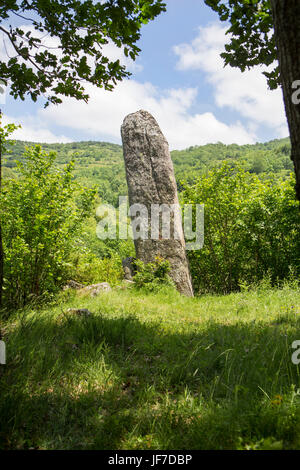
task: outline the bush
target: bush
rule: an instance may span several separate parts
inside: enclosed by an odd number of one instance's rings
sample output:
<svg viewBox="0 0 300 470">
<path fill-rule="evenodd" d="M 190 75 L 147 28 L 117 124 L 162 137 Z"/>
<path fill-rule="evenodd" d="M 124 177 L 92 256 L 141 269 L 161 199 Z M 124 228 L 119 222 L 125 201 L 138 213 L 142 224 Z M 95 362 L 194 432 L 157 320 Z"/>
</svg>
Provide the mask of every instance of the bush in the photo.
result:
<svg viewBox="0 0 300 470">
<path fill-rule="evenodd" d="M 199 178 L 194 186 L 186 186 L 182 196 L 183 202 L 189 204 L 199 203 L 204 204 L 204 245 L 202 249 L 188 252 L 188 256 L 195 290 L 199 292 L 209 292 L 226 293 L 238 290 L 242 283 L 252 284 L 270 275 L 272 284 L 289 277 L 291 273 L 299 277 L 300 272 L 300 242 L 299 235 L 300 219 L 299 204 L 295 199 L 294 176 L 284 181 L 270 178 L 262 180 L 256 175 L 247 173 L 237 166 L 231 167 L 227 164 Z"/>
<path fill-rule="evenodd" d="M 144 288 L 148 291 L 152 292 L 156 292 L 167 286 L 174 287 L 174 283 L 168 274 L 170 270 L 170 265 L 169 261 L 164 259 L 160 257 L 156 257 L 154 263 L 145 263 L 140 260 L 135 260 L 135 264 L 137 268 L 137 272 L 133 279 L 136 287 L 140 288 Z"/>
<path fill-rule="evenodd" d="M 0 200 L 0 214 L 2 230 L 4 253 L 4 301 L 7 306 L 21 307 L 31 299 L 53 292 L 63 281 L 66 273 L 65 262 L 72 250 L 74 238 L 79 231 L 83 221 L 88 215 L 91 209 L 95 191 L 79 187 L 73 180 L 73 161 L 66 165 L 61 171 L 55 165 L 56 154 L 43 152 L 40 145 L 26 150 L 23 159 L 23 163 L 18 163 L 19 178 L 5 181 Z"/>
<path fill-rule="evenodd" d="M 113 285 L 119 284 L 123 277 L 123 272 L 121 259 L 117 254 L 113 254 L 110 258 L 99 259 L 96 255 L 90 252 L 77 253 L 73 252 L 67 267 L 68 278 L 84 284 L 90 284 L 102 282 L 107 282 Z"/>
</svg>

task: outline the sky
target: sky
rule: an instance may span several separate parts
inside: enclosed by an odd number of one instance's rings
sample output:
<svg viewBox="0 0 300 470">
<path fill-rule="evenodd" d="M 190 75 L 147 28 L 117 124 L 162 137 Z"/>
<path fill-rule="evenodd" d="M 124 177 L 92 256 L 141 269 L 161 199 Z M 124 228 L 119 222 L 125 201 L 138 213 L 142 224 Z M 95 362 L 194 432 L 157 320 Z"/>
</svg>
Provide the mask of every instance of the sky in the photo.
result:
<svg viewBox="0 0 300 470">
<path fill-rule="evenodd" d="M 86 89 L 90 96 L 88 104 L 69 98 L 63 98 L 63 104 L 44 107 L 44 100 L 40 99 L 34 104 L 29 98 L 24 101 L 14 99 L 7 94 L 5 103 L 1 105 L 5 123 L 13 122 L 23 127 L 14 133 L 13 138 L 34 142 L 61 143 L 90 140 L 121 143 L 120 128 L 126 115 L 142 109 L 149 111 L 156 119 L 167 139 L 171 150 L 219 142 L 226 144 L 251 144 L 289 136 L 288 132 L 281 89 L 270 91 L 262 71 L 268 69 L 258 66 L 243 73 L 229 66 L 225 67 L 220 55 L 228 38 L 225 34 L 227 24 L 221 23 L 217 15 L 201 0 L 166 0 L 167 10 L 142 28 L 140 41 L 138 42 L 141 52 L 135 62 L 124 57 L 121 50 L 110 44 L 105 49 L 109 57 L 120 59 L 132 73 L 131 77 L 122 81 L 110 92 L 87 84 Z M 1 37 L 0 58 L 5 53 Z"/>
</svg>

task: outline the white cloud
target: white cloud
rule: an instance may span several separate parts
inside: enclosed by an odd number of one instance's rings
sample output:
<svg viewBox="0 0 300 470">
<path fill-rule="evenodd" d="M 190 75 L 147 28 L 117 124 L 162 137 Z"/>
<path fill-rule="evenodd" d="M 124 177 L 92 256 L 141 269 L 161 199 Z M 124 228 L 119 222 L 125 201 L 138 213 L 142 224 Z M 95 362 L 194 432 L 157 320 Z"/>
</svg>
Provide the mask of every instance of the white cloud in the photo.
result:
<svg viewBox="0 0 300 470">
<path fill-rule="evenodd" d="M 108 41 L 110 42 L 102 47 L 102 52 L 104 56 L 108 57 L 111 61 L 115 61 L 119 60 L 121 65 L 124 65 L 129 72 L 133 73 L 137 73 L 142 71 L 143 70 L 143 66 L 139 63 L 138 64 L 138 59 L 137 57 L 137 61 L 133 61 L 130 57 L 131 56 L 126 57 L 124 53 L 124 48 L 122 47 L 120 48 L 115 45 L 112 41 Z"/>
<path fill-rule="evenodd" d="M 16 130 L 12 135 L 13 139 L 21 140 L 30 142 L 51 143 L 64 143 L 71 142 L 72 140 L 63 135 L 58 135 L 53 133 L 48 129 L 46 125 L 41 125 L 40 121 L 34 117 L 30 116 L 25 116 L 17 118 L 12 117 L 5 115 L 3 117 L 3 125 L 11 123 L 18 125 L 20 124 L 22 127 Z"/>
<path fill-rule="evenodd" d="M 185 71 L 190 70 L 200 70 L 204 72 L 209 83 L 211 83 L 214 89 L 214 96 L 216 105 L 221 108 L 226 107 L 236 111 L 249 120 L 251 126 L 253 129 L 253 123 L 266 125 L 275 130 L 279 136 L 286 136 L 288 133 L 281 90 L 270 91 L 267 87 L 266 79 L 262 72 L 268 69 L 259 66 L 255 67 L 248 71 L 242 72 L 238 69 L 228 66 L 224 67 L 223 59 L 220 57 L 220 53 L 224 51 L 224 44 L 228 42 L 229 38 L 225 34 L 226 29 L 217 24 L 211 24 L 208 26 L 199 28 L 199 32 L 196 38 L 190 43 L 186 43 L 175 46 L 173 49 L 178 58 L 177 69 Z"/>
<path fill-rule="evenodd" d="M 38 47 L 32 47 L 32 54 L 35 54 L 40 51 L 44 51 L 46 47 L 55 52 L 56 55 L 61 56 L 60 43 L 57 37 L 52 37 L 48 34 L 44 34 L 27 25 L 20 25 L 17 27 L 25 33 L 32 32 L 32 37 L 41 39 L 41 42 Z M 25 62 L 17 53 L 9 39 L 7 35 L 2 30 L 0 33 L 0 60 L 5 61 L 9 58 L 16 57 L 21 64 Z M 9 25 L 4 23 L 4 29 L 9 30 Z M 26 41 L 24 38 L 24 42 L 26 45 Z"/>
<path fill-rule="evenodd" d="M 255 127 L 251 114 L 253 104 L 244 100 L 243 108 L 238 111 L 245 116 L 246 105 L 250 108 L 247 115 L 247 127 L 238 121 L 233 124 L 227 124 L 219 120 L 210 112 L 192 114 L 191 108 L 197 100 L 198 88 L 181 88 L 162 90 L 148 82 L 142 83 L 135 80 L 125 80 L 116 86 L 113 93 L 87 84 L 85 89 L 90 96 L 89 104 L 70 98 L 64 98 L 63 103 L 57 106 L 51 105 L 45 109 L 39 109 L 35 115 L 24 116 L 17 120 L 22 124 L 23 128 L 15 133 L 14 138 L 33 141 L 54 142 L 67 142 L 71 140 L 57 130 L 60 126 L 71 131 L 66 133 L 72 135 L 74 140 L 90 139 L 109 140 L 120 143 L 120 127 L 125 116 L 140 109 L 145 109 L 152 113 L 157 120 L 172 149 L 182 149 L 190 146 L 221 141 L 226 144 L 234 143 L 243 144 L 256 142 Z M 224 43 L 224 31 L 218 26 L 211 26 L 207 28 L 202 28 L 198 37 L 193 43 L 176 46 L 174 50 L 179 57 L 178 67 L 182 69 L 202 68 L 215 88 L 215 98 L 218 106 L 228 106 L 228 98 L 232 96 L 231 106 L 235 107 L 241 94 L 234 95 L 229 85 L 233 75 L 227 75 L 238 71 L 225 70 L 225 79 L 222 75 L 224 71 L 222 61 L 218 55 Z M 122 55 L 122 51 L 112 44 L 107 44 L 104 51 L 114 60 L 119 59 L 134 71 L 140 68 Z M 271 116 L 278 128 L 282 122 L 276 115 Z M 255 85 L 250 81 L 251 88 L 250 99 L 256 91 Z M 238 76 L 236 85 L 240 84 L 240 77 Z"/>
<path fill-rule="evenodd" d="M 69 142 L 70 139 L 56 131 L 52 132 L 48 129 L 63 127 L 69 128 L 74 136 L 74 140 L 88 139 L 107 140 L 120 143 L 120 127 L 125 116 L 140 109 L 146 109 L 156 118 L 172 149 L 181 149 L 194 145 L 199 145 L 211 142 L 236 143 L 242 144 L 256 142 L 256 137 L 253 130 L 248 131 L 239 121 L 232 126 L 219 121 L 212 113 L 191 114 L 190 109 L 197 96 L 197 88 L 161 90 L 150 83 L 142 83 L 132 80 L 126 80 L 117 85 L 113 93 L 89 85 L 85 86 L 90 95 L 90 99 L 88 104 L 67 97 L 62 104 L 57 106 L 51 105 L 45 109 L 40 109 L 35 116 L 23 116 L 18 118 L 6 117 L 5 123 L 10 122 L 20 123 L 23 127 L 14 133 L 13 138 L 37 142 Z M 76 139 L 77 132 L 80 138 Z"/>
<path fill-rule="evenodd" d="M 221 141 L 225 143 L 251 143 L 255 141 L 255 136 L 252 132 L 248 132 L 239 122 L 233 125 L 228 125 L 217 120 L 212 113 L 197 114 L 193 115 L 189 113 L 190 108 L 197 96 L 197 88 L 161 90 L 155 87 L 150 83 L 142 83 L 132 80 L 126 80 L 117 85 L 114 91 L 110 92 L 87 85 L 86 89 L 91 96 L 88 104 L 70 99 L 65 99 L 62 105 L 57 106 L 51 105 L 47 108 L 39 111 L 38 118 L 45 126 L 53 124 L 64 126 L 79 132 L 85 132 L 87 136 L 99 136 L 100 141 L 104 135 L 114 141 L 120 142 L 120 127 L 125 116 L 140 109 L 146 109 L 156 118 L 172 149 L 181 149 L 189 146 Z"/>
</svg>

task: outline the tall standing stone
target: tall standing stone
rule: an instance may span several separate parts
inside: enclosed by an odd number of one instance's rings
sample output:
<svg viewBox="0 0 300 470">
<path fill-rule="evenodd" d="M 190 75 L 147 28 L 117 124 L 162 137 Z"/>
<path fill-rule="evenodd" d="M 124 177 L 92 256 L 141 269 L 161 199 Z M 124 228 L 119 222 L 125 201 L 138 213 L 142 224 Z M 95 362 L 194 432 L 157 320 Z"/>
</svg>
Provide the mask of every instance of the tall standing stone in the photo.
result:
<svg viewBox="0 0 300 470">
<path fill-rule="evenodd" d="M 144 239 L 138 238 L 134 240 L 137 258 L 146 263 L 153 262 L 156 256 L 160 256 L 170 262 L 171 267 L 170 274 L 179 292 L 188 296 L 193 296 L 193 291 L 185 249 L 185 242 L 182 228 L 179 204 L 173 166 L 167 142 L 154 117 L 147 111 L 141 110 L 127 116 L 122 124 L 121 131 L 129 197 L 129 203 L 131 207 L 135 204 L 143 204 L 147 209 L 150 218 L 152 211 L 159 206 L 161 211 L 166 213 L 171 206 L 174 210 L 170 215 L 171 221 L 171 236 L 167 239 L 160 225 L 158 236 L 153 238 L 150 223 L 147 230 L 148 238 Z M 134 223 L 134 215 L 131 222 Z"/>
</svg>

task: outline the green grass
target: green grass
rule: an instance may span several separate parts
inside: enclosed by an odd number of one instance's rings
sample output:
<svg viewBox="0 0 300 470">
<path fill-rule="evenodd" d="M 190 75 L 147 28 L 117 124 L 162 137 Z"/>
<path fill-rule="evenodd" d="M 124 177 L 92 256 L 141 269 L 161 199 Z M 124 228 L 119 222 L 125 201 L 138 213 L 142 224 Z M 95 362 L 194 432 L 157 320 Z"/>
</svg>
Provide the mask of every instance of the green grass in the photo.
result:
<svg viewBox="0 0 300 470">
<path fill-rule="evenodd" d="M 185 298 L 170 290 L 154 294 L 118 289 L 92 299 L 80 297 L 76 293 L 64 292 L 57 302 L 46 308 L 17 312 L 1 323 L 2 334 L 7 346 L 7 364 L 0 369 L 0 449 L 296 449 L 300 449 L 300 383 L 299 366 L 292 364 L 292 342 L 300 338 L 300 292 L 294 287 L 286 286 L 276 290 L 265 288 L 224 296 L 204 296 L 192 299 Z M 88 308 L 93 314 L 85 318 L 66 313 L 68 307 Z"/>
</svg>

